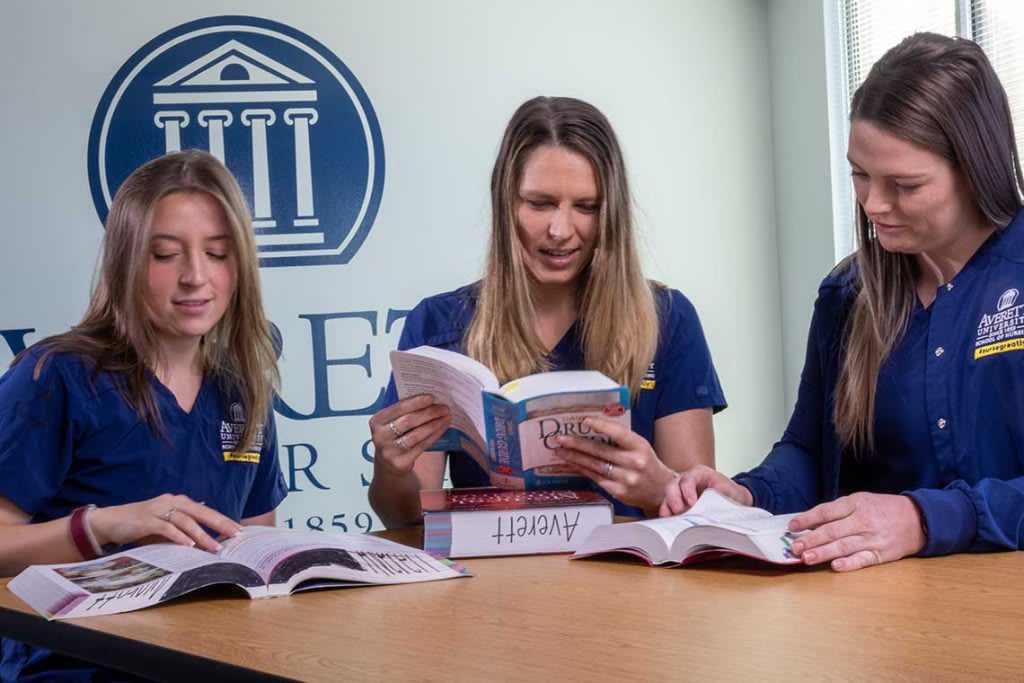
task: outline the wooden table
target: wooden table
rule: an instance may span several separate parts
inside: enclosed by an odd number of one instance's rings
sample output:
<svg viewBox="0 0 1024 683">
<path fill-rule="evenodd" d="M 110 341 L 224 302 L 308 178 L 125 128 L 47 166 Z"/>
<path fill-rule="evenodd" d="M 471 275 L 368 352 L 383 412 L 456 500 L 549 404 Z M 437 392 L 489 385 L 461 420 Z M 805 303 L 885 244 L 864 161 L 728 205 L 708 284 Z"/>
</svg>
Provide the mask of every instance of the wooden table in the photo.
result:
<svg viewBox="0 0 1024 683">
<path fill-rule="evenodd" d="M 1022 680 L 1024 670 L 1024 552 L 903 561 L 841 576 L 826 569 L 777 569 L 738 559 L 682 569 L 653 569 L 628 559 L 568 561 L 564 555 L 466 560 L 475 577 L 422 584 L 330 590 L 257 602 L 218 591 L 127 614 L 50 623 L 35 615 L 0 582 L 0 632 L 161 680 L 287 677 L 309 680 L 494 681 L 794 680 Z M 417 531 L 385 534 L 415 546 Z"/>
</svg>

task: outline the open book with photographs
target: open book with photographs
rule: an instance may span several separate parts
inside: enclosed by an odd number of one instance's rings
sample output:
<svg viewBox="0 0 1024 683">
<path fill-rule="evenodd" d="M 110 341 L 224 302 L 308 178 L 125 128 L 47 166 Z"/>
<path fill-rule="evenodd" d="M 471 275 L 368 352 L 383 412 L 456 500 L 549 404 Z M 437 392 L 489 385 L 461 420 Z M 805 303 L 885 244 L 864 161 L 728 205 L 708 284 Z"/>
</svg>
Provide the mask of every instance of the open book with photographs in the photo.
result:
<svg viewBox="0 0 1024 683">
<path fill-rule="evenodd" d="M 251 598 L 273 597 L 319 588 L 422 582 L 467 576 L 466 569 L 416 549 L 374 536 L 348 533 L 327 533 L 253 526 L 244 528 L 238 536 L 224 541 L 218 554 L 167 542 L 141 546 L 95 560 L 70 564 L 29 566 L 8 584 L 9 589 L 38 612 L 51 619 L 112 614 L 148 607 L 214 584 L 233 584 L 245 590 Z"/>
<path fill-rule="evenodd" d="M 591 489 L 591 482 L 553 455 L 558 435 L 570 435 L 606 441 L 607 437 L 589 430 L 584 421 L 589 416 L 603 417 L 630 428 L 630 398 L 628 389 L 599 372 L 582 370 L 544 372 L 516 379 L 501 385 L 492 371 L 472 358 L 449 350 L 420 346 L 407 351 L 392 351 L 390 357 L 397 392 L 400 400 L 427 392 L 451 409 L 452 425 L 429 450 L 466 452 L 490 475 L 490 486 L 511 490 Z"/>
<path fill-rule="evenodd" d="M 610 552 L 622 552 L 640 557 L 652 565 L 678 566 L 731 554 L 736 554 L 782 565 L 802 562 L 792 551 L 792 541 L 804 533 L 789 532 L 788 523 L 796 514 L 774 515 L 763 509 L 742 505 L 712 489 L 703 492 L 694 506 L 684 514 L 621 524 L 607 524 L 594 529 L 577 550 L 572 559 Z"/>
</svg>

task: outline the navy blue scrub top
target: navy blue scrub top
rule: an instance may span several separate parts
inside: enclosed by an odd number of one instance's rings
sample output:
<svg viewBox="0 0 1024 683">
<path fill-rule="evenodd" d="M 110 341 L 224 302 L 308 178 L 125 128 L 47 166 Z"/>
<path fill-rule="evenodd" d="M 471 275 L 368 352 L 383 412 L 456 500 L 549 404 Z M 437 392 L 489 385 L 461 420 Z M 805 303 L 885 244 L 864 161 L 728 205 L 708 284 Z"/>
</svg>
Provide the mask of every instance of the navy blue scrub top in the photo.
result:
<svg viewBox="0 0 1024 683">
<path fill-rule="evenodd" d="M 274 510 L 288 492 L 277 458 L 277 436 L 272 411 L 250 456 L 243 458 L 223 455 L 234 450 L 245 418 L 242 404 L 227 397 L 213 380 L 205 379 L 190 413 L 182 410 L 171 392 L 151 375 L 151 388 L 163 422 L 164 437 L 158 436 L 123 399 L 111 374 L 93 371 L 83 359 L 69 353 L 51 354 L 45 361 L 38 379 L 32 377 L 42 349 L 32 350 L 0 378 L 0 492 L 39 523 L 66 516 L 77 507 L 92 503 L 101 507 L 143 501 L 165 493 L 184 494 L 238 521 Z M 16 641 L 3 638 L 0 680 L 95 680 L 119 675 L 84 662 Z"/>
<path fill-rule="evenodd" d="M 102 507 L 146 500 L 164 493 L 184 494 L 237 521 L 274 510 L 288 491 L 277 459 L 277 436 L 272 412 L 268 417 L 254 449 L 259 455 L 247 458 L 225 457 L 237 444 L 237 434 L 244 423 L 244 407 L 222 394 L 214 380 L 205 379 L 190 412 L 183 411 L 170 391 L 150 374 L 155 402 L 160 412 L 164 436 L 157 436 L 124 399 L 110 373 L 94 372 L 83 359 L 65 353 L 49 355 L 37 380 L 31 378 L 41 351 L 32 351 L 0 379 L 0 494 L 14 501 L 36 523 L 67 516 L 74 508 L 91 503 Z"/>
<path fill-rule="evenodd" d="M 928 431 L 925 381 L 928 349 L 927 344 L 931 313 L 918 302 L 910 320 L 904 337 L 880 370 L 876 395 L 875 414 L 875 450 L 886 457 L 857 458 L 847 455 L 840 472 L 840 495 L 861 491 L 896 494 L 921 487 L 935 488 L 940 486 L 941 480 Z"/>
<path fill-rule="evenodd" d="M 654 359 L 645 377 L 644 386 L 634 398 L 631 414 L 633 431 L 653 443 L 654 423 L 659 418 L 690 409 L 711 408 L 717 413 L 727 405 L 696 310 L 687 298 L 676 290 L 656 286 L 654 290 L 659 317 L 659 342 Z M 464 337 L 472 318 L 477 299 L 478 282 L 455 290 L 424 299 L 408 314 L 398 347 L 400 351 L 425 345 L 464 353 Z M 548 358 L 552 370 L 586 370 L 578 323 L 574 324 L 552 350 Z M 449 453 L 449 469 L 452 485 L 456 487 L 489 486 L 489 475 L 465 452 Z M 615 514 L 642 517 L 643 510 L 625 504 L 602 491 L 615 504 Z M 393 377 L 386 393 L 385 406 L 398 402 Z"/>
</svg>

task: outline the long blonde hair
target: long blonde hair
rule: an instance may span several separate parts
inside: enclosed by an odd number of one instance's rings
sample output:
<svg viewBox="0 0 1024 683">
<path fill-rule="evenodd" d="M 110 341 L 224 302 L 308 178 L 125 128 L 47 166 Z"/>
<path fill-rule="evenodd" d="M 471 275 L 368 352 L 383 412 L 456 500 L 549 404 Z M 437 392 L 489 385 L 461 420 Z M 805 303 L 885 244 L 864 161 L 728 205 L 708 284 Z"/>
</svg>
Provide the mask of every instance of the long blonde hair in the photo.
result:
<svg viewBox="0 0 1024 683">
<path fill-rule="evenodd" d="M 246 422 L 237 448 L 244 451 L 254 443 L 259 427 L 266 419 L 279 378 L 269 323 L 263 311 L 256 245 L 245 200 L 235 179 L 219 160 L 204 151 L 193 150 L 169 154 L 146 163 L 131 174 L 116 193 L 107 218 L 99 274 L 83 319 L 68 332 L 42 340 L 33 346 L 46 348 L 33 371 L 37 378 L 49 353 L 68 352 L 87 357 L 97 370 L 112 373 L 127 403 L 159 433 L 161 429 L 160 415 L 149 384 L 148 373 L 160 360 L 156 332 L 144 304 L 150 251 L 151 224 L 157 203 L 170 193 L 204 193 L 217 201 L 224 211 L 237 258 L 237 280 L 234 295 L 223 316 L 202 340 L 200 347 L 203 372 L 214 377 L 223 390 L 237 391 L 246 411 Z M 24 356 L 28 349 L 14 359 L 12 366 Z"/>
<path fill-rule="evenodd" d="M 1021 208 L 1021 190 L 1024 186 L 1008 102 L 1003 87 L 979 45 L 968 40 L 921 32 L 909 37 L 890 50 L 876 63 L 852 99 L 850 121 L 865 121 L 944 158 L 956 165 L 966 182 L 982 216 L 999 230 L 1006 227 Z M 857 267 L 858 289 L 845 330 L 845 354 L 835 394 L 833 420 L 842 443 L 860 456 L 874 449 L 874 410 L 879 370 L 903 336 L 915 304 L 917 268 L 913 255 L 884 251 L 862 206 L 857 207 L 858 250 L 844 265 Z"/>
<path fill-rule="evenodd" d="M 588 159 L 597 177 L 601 196 L 597 242 L 592 261 L 584 271 L 579 303 L 579 314 L 586 367 L 600 371 L 629 388 L 635 397 L 658 344 L 658 318 L 651 287 L 643 276 L 635 244 L 629 191 L 622 154 L 612 127 L 602 113 L 586 102 L 564 97 L 538 97 L 526 102 L 516 110 L 506 129 L 491 178 L 492 226 L 486 268 L 480 287 L 478 302 L 464 342 L 468 354 L 491 368 L 502 382 L 520 376 L 549 369 L 545 348 L 535 330 L 536 315 L 530 283 L 516 230 L 516 214 L 523 168 L 529 153 L 542 146 L 560 146 Z"/>
</svg>

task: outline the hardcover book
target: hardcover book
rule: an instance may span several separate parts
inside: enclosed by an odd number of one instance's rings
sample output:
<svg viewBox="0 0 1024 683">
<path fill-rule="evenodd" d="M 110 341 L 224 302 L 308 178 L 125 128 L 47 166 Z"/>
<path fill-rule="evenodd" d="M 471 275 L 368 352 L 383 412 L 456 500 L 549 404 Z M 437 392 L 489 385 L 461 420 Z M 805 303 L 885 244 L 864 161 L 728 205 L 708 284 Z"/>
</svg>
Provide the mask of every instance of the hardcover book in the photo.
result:
<svg viewBox="0 0 1024 683">
<path fill-rule="evenodd" d="M 597 371 L 557 371 L 541 373 L 514 380 L 500 386 L 494 374 L 482 364 L 462 354 L 422 345 L 409 351 L 393 351 L 390 357 L 398 395 L 402 399 L 423 393 L 431 394 L 452 410 L 452 427 L 429 449 L 437 451 L 461 450 L 473 457 L 490 476 L 490 485 L 505 489 L 563 489 L 590 488 L 590 480 L 575 474 L 566 464 L 552 457 L 558 435 L 572 435 L 607 441 L 604 436 L 590 431 L 583 422 L 587 416 L 601 416 L 631 427 L 629 390 Z"/>
<path fill-rule="evenodd" d="M 788 523 L 796 514 L 774 515 L 765 510 L 742 505 L 712 489 L 706 489 L 690 510 L 681 515 L 598 527 L 582 542 L 572 559 L 610 552 L 622 552 L 640 557 L 652 565 L 677 566 L 730 554 L 738 554 L 781 565 L 797 564 L 802 561 L 792 553 L 792 541 L 804 533 L 794 534 L 788 530 Z"/>
<path fill-rule="evenodd" d="M 424 520 L 424 549 L 430 553 L 447 557 L 464 557 L 573 552 L 593 529 L 612 521 L 612 504 L 595 491 L 579 490 L 509 491 L 491 487 L 421 491 Z"/>
<path fill-rule="evenodd" d="M 419 550 L 367 534 L 329 533 L 247 526 L 237 537 L 223 541 L 221 552 L 212 553 L 191 547 L 167 543 L 141 546 L 99 559 L 71 564 L 29 566 L 8 584 L 9 589 L 38 612 L 50 619 L 114 614 L 158 604 L 204 587 L 219 584 L 238 585 L 252 598 L 274 597 L 316 588 L 421 582 L 468 576 L 464 569 Z"/>
</svg>

